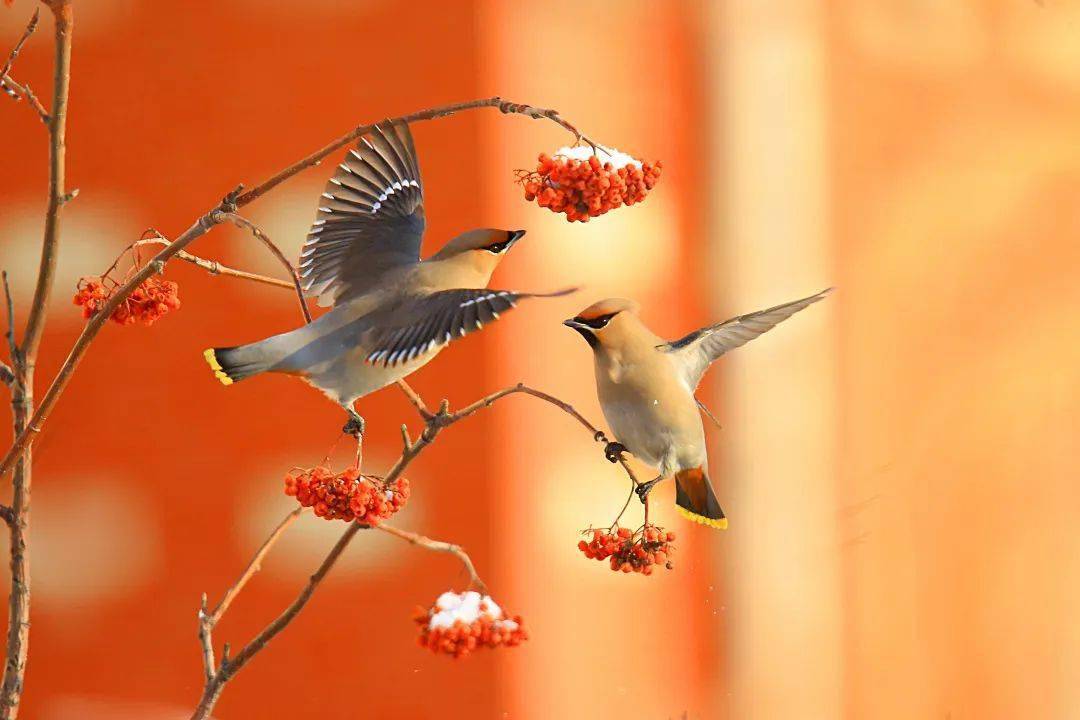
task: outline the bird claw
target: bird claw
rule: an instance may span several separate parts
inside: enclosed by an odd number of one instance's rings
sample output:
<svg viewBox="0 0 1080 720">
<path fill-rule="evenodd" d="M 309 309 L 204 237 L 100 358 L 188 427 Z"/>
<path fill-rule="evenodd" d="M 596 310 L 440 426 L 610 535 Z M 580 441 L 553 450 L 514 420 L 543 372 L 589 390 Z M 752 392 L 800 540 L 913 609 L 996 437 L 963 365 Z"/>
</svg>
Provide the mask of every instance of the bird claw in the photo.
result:
<svg viewBox="0 0 1080 720">
<path fill-rule="evenodd" d="M 619 461 L 622 453 L 626 451 L 627 449 L 624 445 L 618 442 L 608 442 L 604 449 L 604 453 L 607 460 L 612 463 L 615 463 Z"/>
<path fill-rule="evenodd" d="M 647 482 L 638 484 L 635 488 L 635 492 L 643 504 L 646 503 L 649 493 L 659 480 L 659 478 Z"/>
<path fill-rule="evenodd" d="M 349 419 L 342 429 L 343 433 L 350 435 L 359 440 L 364 434 L 366 427 L 366 422 L 363 417 L 353 411 L 349 415 Z"/>
</svg>

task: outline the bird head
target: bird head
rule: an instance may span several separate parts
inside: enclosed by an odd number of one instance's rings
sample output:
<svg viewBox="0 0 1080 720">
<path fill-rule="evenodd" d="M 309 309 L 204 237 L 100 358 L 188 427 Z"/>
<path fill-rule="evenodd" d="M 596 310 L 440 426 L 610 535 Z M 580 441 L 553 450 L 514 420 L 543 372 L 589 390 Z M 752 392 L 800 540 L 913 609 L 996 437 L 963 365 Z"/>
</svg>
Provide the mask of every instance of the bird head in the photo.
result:
<svg viewBox="0 0 1080 720">
<path fill-rule="evenodd" d="M 620 298 L 609 298 L 595 303 L 584 309 L 574 317 L 563 322 L 564 325 L 573 329 L 583 336 L 592 348 L 614 345 L 622 338 L 631 324 L 635 323 L 640 307 L 636 301 Z"/>
<path fill-rule="evenodd" d="M 492 271 L 505 253 L 520 239 L 526 234 L 526 230 L 506 230 L 490 228 L 479 228 L 465 232 L 449 241 L 436 255 L 439 260 L 465 256 L 482 266 L 490 266 Z"/>
</svg>

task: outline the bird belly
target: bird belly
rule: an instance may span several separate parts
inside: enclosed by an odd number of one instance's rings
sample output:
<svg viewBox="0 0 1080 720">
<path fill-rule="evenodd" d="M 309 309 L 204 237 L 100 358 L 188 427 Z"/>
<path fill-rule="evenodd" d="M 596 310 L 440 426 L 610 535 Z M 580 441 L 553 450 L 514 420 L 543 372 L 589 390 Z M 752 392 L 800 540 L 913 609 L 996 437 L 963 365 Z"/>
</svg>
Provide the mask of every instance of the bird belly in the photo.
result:
<svg viewBox="0 0 1080 720">
<path fill-rule="evenodd" d="M 705 447 L 703 427 L 692 397 L 652 397 L 634 392 L 615 393 L 624 397 L 602 399 L 602 406 L 605 417 L 617 440 L 624 445 L 631 454 L 659 470 L 666 477 L 683 468 L 698 467 L 705 463 Z"/>
<path fill-rule="evenodd" d="M 408 376 L 431 361 L 442 348 L 437 348 L 410 361 L 390 366 L 366 362 L 369 350 L 357 347 L 342 355 L 310 369 L 305 378 L 309 383 L 322 391 L 338 404 L 350 404 L 356 400 Z"/>
</svg>

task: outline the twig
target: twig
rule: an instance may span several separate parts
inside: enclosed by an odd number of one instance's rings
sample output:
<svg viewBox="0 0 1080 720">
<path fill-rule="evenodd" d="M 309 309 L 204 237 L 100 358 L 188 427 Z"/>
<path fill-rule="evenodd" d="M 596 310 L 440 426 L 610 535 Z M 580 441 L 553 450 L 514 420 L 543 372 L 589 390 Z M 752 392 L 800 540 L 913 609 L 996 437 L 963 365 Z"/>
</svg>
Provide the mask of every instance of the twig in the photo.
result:
<svg viewBox="0 0 1080 720">
<path fill-rule="evenodd" d="M 595 148 L 596 145 L 554 110 L 534 107 L 526 104 L 514 103 L 495 96 L 493 97 L 448 105 L 420 111 L 388 120 L 388 122 L 400 122 L 411 123 L 445 117 L 466 110 L 489 107 L 494 107 L 507 114 L 521 114 L 534 119 L 548 119 L 556 123 L 574 135 L 577 140 L 583 140 Z M 303 170 L 317 164 L 330 154 L 362 136 L 374 130 L 376 124 L 360 125 L 273 176 L 268 180 L 239 196 L 236 202 L 238 207 L 244 206 Z"/>
<path fill-rule="evenodd" d="M 25 98 L 30 106 L 35 110 L 42 121 L 48 125 L 50 119 L 49 114 L 27 84 L 21 84 L 14 80 L 9 74 L 23 46 L 35 30 L 39 19 L 40 10 L 36 9 L 22 36 L 10 53 L 4 64 L 0 69 L 0 90 L 4 90 L 15 99 Z"/>
<path fill-rule="evenodd" d="M 34 13 L 30 20 L 21 37 L 12 50 L 4 64 L 0 69 L 0 76 L 6 76 L 11 69 L 23 46 L 36 29 L 39 20 L 40 12 L 40 8 L 36 8 Z"/>
<path fill-rule="evenodd" d="M 303 513 L 304 507 L 297 507 L 280 522 L 258 549 L 238 579 L 225 593 L 213 611 L 208 610 L 206 593 L 203 594 L 199 617 L 199 636 L 203 649 L 204 665 L 207 681 L 213 681 L 216 674 L 213 649 L 212 632 L 237 595 L 241 592 L 248 582 L 261 568 L 262 561 L 286 530 Z"/>
<path fill-rule="evenodd" d="M 35 366 L 54 278 L 59 246 L 60 211 L 65 193 L 65 143 L 71 56 L 72 11 L 70 0 L 51 0 L 49 5 L 54 15 L 54 76 L 52 112 L 48 122 L 49 144 L 49 176 L 48 199 L 39 271 L 21 347 L 12 358 L 17 379 L 13 386 L 13 430 L 16 438 L 29 438 L 34 412 L 34 380 Z M 32 455 L 28 439 L 20 445 L 16 439 L 4 465 L 14 465 L 11 516 L 9 521 L 11 586 L 3 679 L 0 685 L 0 720 L 13 720 L 17 717 L 23 690 L 29 642 L 31 592 L 29 540 L 28 531 L 31 505 Z"/>
<path fill-rule="evenodd" d="M 185 261 L 195 265 L 205 270 L 212 275 L 229 276 L 292 290 L 295 286 L 292 282 L 248 272 L 224 265 L 218 261 L 203 258 L 181 250 L 175 255 L 176 259 Z M 170 241 L 160 235 L 156 237 L 145 238 L 134 243 L 133 247 L 139 247 L 149 245 L 168 245 Z"/>
<path fill-rule="evenodd" d="M 32 443 L 69 381 L 72 374 L 109 315 L 143 281 L 192 242 L 226 219 L 228 214 L 260 197 L 278 185 L 374 128 L 375 124 L 359 126 L 308 156 L 281 171 L 246 193 L 242 185 L 225 197 L 219 206 L 198 218 L 193 225 L 154 257 L 147 266 L 135 274 L 110 297 L 99 311 L 89 321 L 61 367 L 27 426 L 15 439 L 8 452 L 0 462 L 0 478 L 10 470 L 16 457 Z M 439 118 L 464 110 L 486 107 L 494 107 L 505 113 L 521 114 L 534 119 L 546 118 L 558 124 L 579 138 L 591 142 L 555 111 L 506 101 L 498 97 L 442 106 L 390 119 L 389 122 L 411 122 Z M 71 0 L 54 0 L 65 5 Z"/>
<path fill-rule="evenodd" d="M 433 416 L 417 393 L 402 379 L 396 382 L 397 385 L 424 420 L 428 420 Z"/>
<path fill-rule="evenodd" d="M 201 720 L 208 717 L 228 681 L 254 657 L 270 640 L 284 629 L 304 607 L 318 586 L 329 572 L 357 532 L 366 526 L 353 522 L 347 528 L 297 597 L 289 607 L 246 645 L 231 660 L 225 652 L 216 670 L 207 674 L 208 679 L 201 699 L 193 715 L 193 720 Z M 207 654 L 204 646 L 204 659 Z M 212 660 L 212 649 L 210 655 Z"/>
<path fill-rule="evenodd" d="M 722 429 L 722 425 L 715 415 L 711 411 L 701 400 L 695 397 L 696 404 L 701 411 L 715 424 L 717 428 Z"/>
<path fill-rule="evenodd" d="M 212 628 L 229 608 L 235 598 L 248 582 L 261 568 L 262 561 L 280 537 L 302 513 L 304 508 L 299 506 L 286 516 L 271 533 L 259 548 L 237 581 L 227 590 L 222 599 L 210 614 L 208 619 Z"/>
<path fill-rule="evenodd" d="M 305 300 L 299 274 L 296 269 L 280 250 L 261 229 L 249 220 L 233 212 L 223 213 L 224 219 L 243 229 L 247 230 L 263 243 L 287 270 L 291 276 L 300 306 L 306 322 L 310 323 L 312 319 Z"/>
<path fill-rule="evenodd" d="M 14 371 L 18 371 L 21 365 L 21 360 L 20 353 L 15 336 L 14 304 L 11 293 L 8 275 L 6 270 L 1 273 L 6 306 L 7 320 L 7 327 L 5 334 L 8 345 L 9 356 L 11 360 Z"/>
<path fill-rule="evenodd" d="M 432 551 L 451 554 L 457 557 L 463 564 L 470 577 L 470 587 L 477 587 L 482 593 L 487 594 L 487 589 L 485 584 L 479 576 L 469 555 L 458 545 L 446 542 L 433 540 L 425 536 L 393 527 L 384 523 L 373 526 L 374 528 L 407 541 L 412 544 L 420 546 Z"/>
</svg>

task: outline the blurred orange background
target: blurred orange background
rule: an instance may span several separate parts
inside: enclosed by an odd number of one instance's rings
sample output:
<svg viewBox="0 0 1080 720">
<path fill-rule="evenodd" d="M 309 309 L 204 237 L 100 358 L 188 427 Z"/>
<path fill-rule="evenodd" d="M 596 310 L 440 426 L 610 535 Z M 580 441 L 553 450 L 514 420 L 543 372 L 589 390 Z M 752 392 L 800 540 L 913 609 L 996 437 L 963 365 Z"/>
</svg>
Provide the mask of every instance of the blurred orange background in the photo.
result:
<svg viewBox="0 0 1080 720">
<path fill-rule="evenodd" d="M 672 511 L 670 486 L 657 489 L 656 519 L 680 532 L 678 568 L 646 578 L 610 573 L 575 550 L 578 528 L 608 522 L 625 498 L 625 480 L 581 429 L 553 407 L 514 397 L 450 430 L 412 466 L 413 496 L 398 525 L 466 546 L 500 603 L 526 617 L 529 643 L 454 663 L 416 648 L 410 610 L 467 581 L 457 562 L 384 537 L 359 536 L 301 616 L 227 687 L 215 717 L 767 718 L 1080 718 L 1080 494 L 1076 432 L 1080 402 L 1080 142 L 1080 6 L 1066 2 L 897 0 L 666 2 L 435 0 L 188 3 L 76 2 L 67 184 L 81 193 L 64 211 L 59 274 L 39 369 L 39 391 L 64 358 L 83 321 L 69 300 L 78 276 L 100 272 L 150 225 L 173 237 L 240 181 L 251 186 L 357 124 L 489 94 L 559 110 L 593 138 L 665 165 L 662 181 L 644 204 L 576 226 L 523 201 L 510 173 L 570 140 L 556 125 L 480 110 L 414 127 L 426 185 L 427 251 L 472 225 L 529 229 L 496 276 L 494 286 L 542 290 L 580 283 L 579 295 L 523 308 L 487 331 L 459 342 L 409 381 L 432 403 L 445 396 L 458 406 L 518 380 L 557 394 L 599 423 L 588 348 L 557 322 L 598 297 L 627 294 L 643 302 L 645 320 L 665 337 L 836 285 L 838 293 L 717 364 L 704 391 L 724 429 L 707 424 L 716 487 L 732 525 L 725 534 L 687 524 Z M 106 327 L 36 445 L 33 533 L 33 625 L 23 718 L 187 718 L 202 689 L 195 614 L 203 591 L 216 599 L 289 506 L 281 481 L 289 467 L 317 463 L 337 436 L 342 413 L 302 383 L 271 376 L 224 390 L 204 367 L 202 348 L 250 341 L 297 325 L 296 300 L 284 291 L 221 277 L 176 262 L 166 275 L 180 282 L 184 308 L 148 329 Z M 11 273 L 21 327 L 37 267 L 46 187 L 46 133 L 31 111 L 0 95 L 0 265 Z M 306 516 L 287 533 L 215 634 L 237 648 L 289 603 L 343 528 Z M 300 175 L 244 211 L 295 257 L 330 163 Z M 392 388 L 359 402 L 369 424 L 367 467 L 383 470 L 399 452 L 399 423 L 418 424 L 402 394 Z M 191 250 L 255 272 L 281 272 L 248 235 L 220 226 Z M 51 21 L 47 14 L 12 72 L 46 99 L 51 82 Z M 36 3 L 0 8 L 0 51 L 15 43 Z"/>
</svg>

